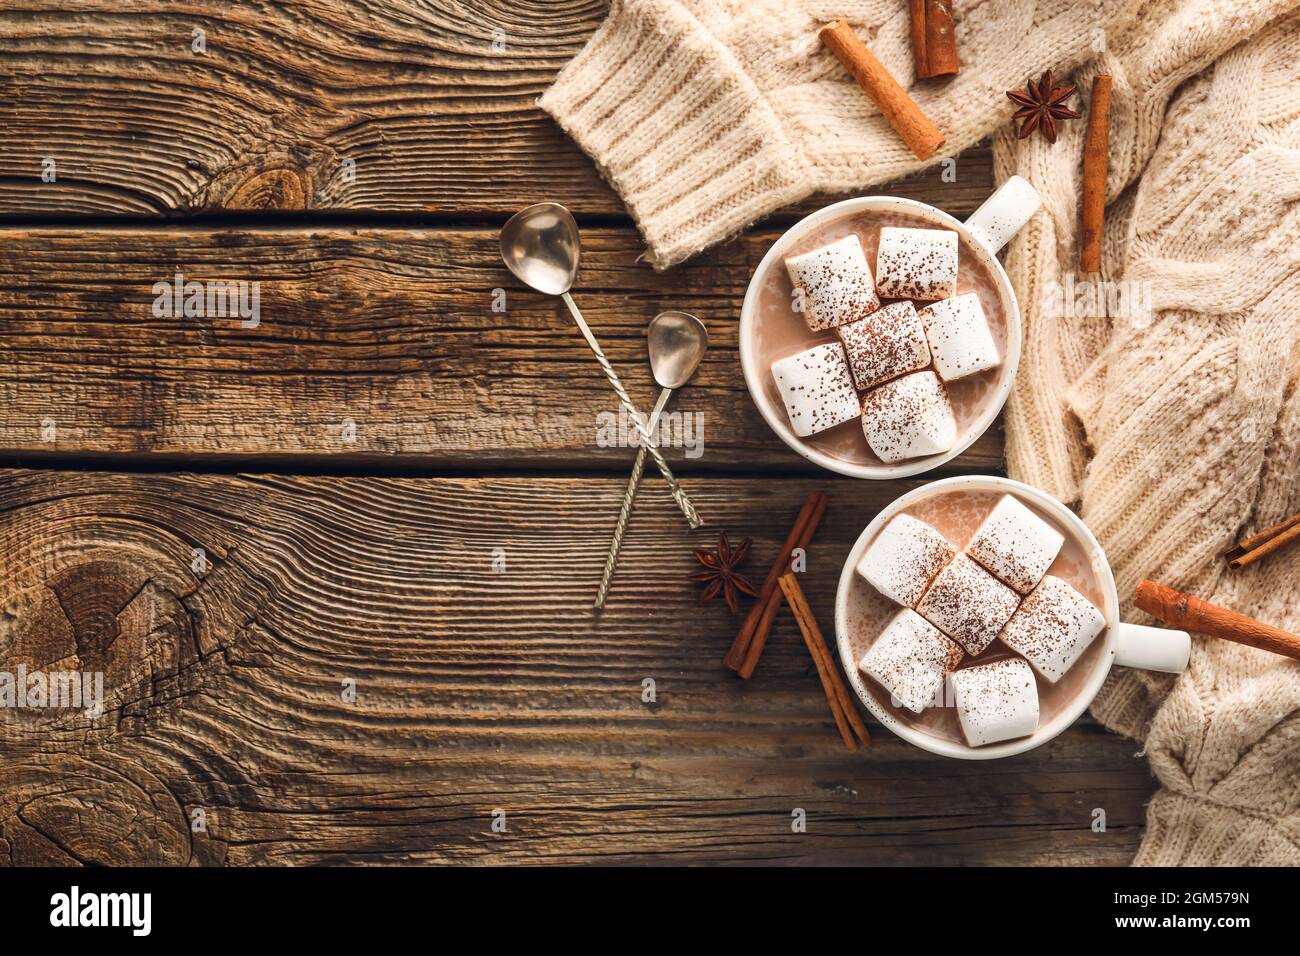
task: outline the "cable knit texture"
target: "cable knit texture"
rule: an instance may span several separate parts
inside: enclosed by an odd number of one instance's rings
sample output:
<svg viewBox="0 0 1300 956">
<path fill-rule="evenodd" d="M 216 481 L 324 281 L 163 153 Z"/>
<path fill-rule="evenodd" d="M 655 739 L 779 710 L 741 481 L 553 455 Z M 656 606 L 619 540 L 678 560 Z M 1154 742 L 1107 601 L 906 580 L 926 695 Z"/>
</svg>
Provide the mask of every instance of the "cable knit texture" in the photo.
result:
<svg viewBox="0 0 1300 956">
<path fill-rule="evenodd" d="M 997 179 L 1017 172 L 1039 187 L 1046 207 L 1009 246 L 1006 263 L 1024 313 L 1026 349 L 1006 416 L 1008 471 L 1075 506 L 1107 549 L 1122 597 L 1147 576 L 1299 632 L 1300 548 L 1231 574 L 1217 556 L 1239 538 L 1300 510 L 1300 320 L 1300 18 L 1295 0 L 1056 3 L 1009 0 L 958 3 L 957 25 L 963 71 L 953 82 L 913 84 L 905 3 L 792 0 L 616 0 L 606 23 L 541 100 L 620 192 L 645 235 L 653 264 L 662 269 L 743 228 L 758 217 L 819 190 L 846 191 L 888 181 L 921 167 L 815 37 L 818 24 L 846 18 L 945 133 L 950 156 L 992 134 Z M 1188 671 L 1176 677 L 1115 668 L 1092 709 L 1098 720 L 1140 741 L 1162 786 L 1151 805 L 1137 864 L 1300 865 L 1300 664 L 1264 652 L 1197 637 Z M 1083 122 L 1065 124 L 1057 144 L 1013 138 L 1005 92 L 1049 67 L 1075 76 L 1083 103 L 1097 72 L 1114 76 L 1107 214 L 1100 277 L 1076 274 Z M 1152 623 L 1125 601 L 1125 619 Z"/>
</svg>

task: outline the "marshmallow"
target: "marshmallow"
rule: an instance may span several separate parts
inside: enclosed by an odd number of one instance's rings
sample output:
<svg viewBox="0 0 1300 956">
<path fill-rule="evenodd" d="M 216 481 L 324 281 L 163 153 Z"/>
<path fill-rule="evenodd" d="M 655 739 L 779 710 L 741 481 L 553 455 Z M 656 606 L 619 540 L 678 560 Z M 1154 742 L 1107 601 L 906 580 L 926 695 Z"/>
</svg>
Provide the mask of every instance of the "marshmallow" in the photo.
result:
<svg viewBox="0 0 1300 956">
<path fill-rule="evenodd" d="M 882 227 L 880 231 L 876 268 L 877 289 L 880 295 L 888 297 L 927 300 L 945 299 L 955 294 L 958 269 L 958 235 L 950 230 Z"/>
<path fill-rule="evenodd" d="M 1058 555 L 1065 539 L 1062 534 L 1013 496 L 1004 495 L 980 525 L 967 547 L 967 553 L 989 571 L 1021 594 L 1028 593 L 1036 586 Z"/>
<path fill-rule="evenodd" d="M 869 267 L 857 235 L 851 235 L 804 254 L 790 257 L 784 261 L 793 285 L 804 292 L 803 310 L 810 330 L 820 331 L 863 319 L 878 308 L 880 304 Z"/>
<path fill-rule="evenodd" d="M 1054 684 L 1072 666 L 1105 626 L 1105 619 L 1099 610 L 1072 586 L 1060 578 L 1048 575 L 1022 603 L 1000 635 L 1003 642 L 1026 658 L 1037 672 Z"/>
<path fill-rule="evenodd" d="M 1039 705 L 1036 682 L 1029 665 L 1019 658 L 1007 658 L 954 671 L 948 678 L 962 731 L 969 745 L 974 747 L 1028 735 L 1038 729 Z"/>
<path fill-rule="evenodd" d="M 884 307 L 862 321 L 841 325 L 837 330 L 845 348 L 857 388 L 865 390 L 902 375 L 924 368 L 930 364 L 930 351 L 923 326 L 912 303 L 903 300 Z"/>
<path fill-rule="evenodd" d="M 852 419 L 861 413 L 861 404 L 853 385 L 842 346 L 837 341 L 820 345 L 773 363 L 772 370 L 793 429 L 798 436 L 807 437 Z"/>
<path fill-rule="evenodd" d="M 857 572 L 886 597 L 895 602 L 910 607 L 914 607 L 927 586 L 945 564 L 955 556 L 955 550 L 939 532 L 926 523 L 906 514 L 900 514 L 893 518 L 872 543 L 857 566 Z"/>
<path fill-rule="evenodd" d="M 932 371 L 922 371 L 897 379 L 867 393 L 863 403 L 863 430 L 869 446 L 883 462 L 891 462 L 941 453 L 950 449 L 956 441 L 956 421 L 944 387 Z"/>
<path fill-rule="evenodd" d="M 986 319 L 978 294 L 972 292 L 939 301 L 919 312 L 934 360 L 935 370 L 944 381 L 951 381 L 1000 365 L 1001 358 Z"/>
<path fill-rule="evenodd" d="M 972 656 L 978 655 L 991 643 L 1014 613 L 1019 603 L 1018 595 L 987 572 L 964 554 L 958 554 L 937 576 L 916 607 L 919 613 L 962 646 Z"/>
<path fill-rule="evenodd" d="M 859 661 L 858 668 L 889 691 L 894 704 L 918 713 L 929 706 L 941 704 L 945 678 L 959 663 L 963 655 L 962 650 L 912 610 L 904 608 L 898 613 Z"/>
</svg>

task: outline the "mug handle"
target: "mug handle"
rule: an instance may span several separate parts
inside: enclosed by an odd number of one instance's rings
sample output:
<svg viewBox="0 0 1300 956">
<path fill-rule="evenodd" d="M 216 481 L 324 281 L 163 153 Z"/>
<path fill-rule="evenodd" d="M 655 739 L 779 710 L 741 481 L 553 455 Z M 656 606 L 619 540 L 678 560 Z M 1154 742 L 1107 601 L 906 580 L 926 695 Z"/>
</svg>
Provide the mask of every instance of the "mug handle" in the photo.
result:
<svg viewBox="0 0 1300 956">
<path fill-rule="evenodd" d="M 1124 666 L 1167 673 L 1181 673 L 1187 668 L 1192 643 L 1187 631 L 1167 629 L 1120 622 L 1117 628 L 1117 637 L 1114 663 Z"/>
<path fill-rule="evenodd" d="M 970 232 L 995 256 L 1042 206 L 1042 198 L 1034 187 L 1023 177 L 1012 175 L 967 219 L 965 224 Z"/>
</svg>

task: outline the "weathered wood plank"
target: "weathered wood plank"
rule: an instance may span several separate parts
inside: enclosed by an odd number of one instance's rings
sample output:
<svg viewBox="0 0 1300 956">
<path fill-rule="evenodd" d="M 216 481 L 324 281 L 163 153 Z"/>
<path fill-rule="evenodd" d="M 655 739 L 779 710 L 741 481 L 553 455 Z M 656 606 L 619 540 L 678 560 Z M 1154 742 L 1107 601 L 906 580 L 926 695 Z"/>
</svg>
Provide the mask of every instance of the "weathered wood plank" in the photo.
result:
<svg viewBox="0 0 1300 956">
<path fill-rule="evenodd" d="M 994 763 L 941 760 L 908 746 L 878 726 L 874 747 L 855 756 L 842 749 L 802 643 L 783 615 L 755 680 L 741 683 L 718 664 L 737 623 L 720 604 L 699 608 L 685 583 L 693 542 L 657 480 L 643 491 L 610 607 L 600 616 L 588 606 L 622 488 L 620 479 L 395 479 L 7 471 L 0 478 L 0 667 L 103 669 L 110 698 L 108 713 L 93 724 L 65 712 L 1 709 L 0 860 L 7 862 L 295 863 L 425 861 L 510 862 L 1126 863 L 1134 850 L 1153 781 L 1131 745 L 1086 721 L 1038 752 Z M 799 500 L 816 486 L 833 496 L 804 581 L 813 607 L 828 629 L 839 564 L 870 515 L 911 484 L 710 478 L 695 490 L 700 509 L 737 535 L 753 535 L 755 575 L 777 547 Z M 1107 810 L 1106 833 L 1090 830 L 1094 807 Z M 792 833 L 791 813 L 806 810 L 807 833 Z M 506 811 L 506 834 L 491 831 L 493 811 Z M 346 680 L 356 680 L 356 702 L 340 699 Z M 642 702 L 645 680 L 655 680 L 655 701 Z M 206 832 L 190 831 L 200 809 Z M 208 562 L 194 572 L 196 547 Z"/>
<path fill-rule="evenodd" d="M 224 209 L 363 210 L 498 215 L 543 198 L 566 202 L 580 213 L 623 214 L 623 207 L 587 159 L 533 103 L 601 22 L 606 10 L 601 0 L 428 2 L 424 0 L 206 0 L 164 9 L 151 0 L 82 0 L 39 8 L 0 8 L 0 214 L 163 216 Z M 987 148 L 965 153 L 954 183 L 932 172 L 899 185 L 899 191 L 967 213 L 987 194 L 991 167 Z M 204 51 L 195 52 L 195 30 L 203 31 Z M 48 159 L 53 162 L 54 181 L 43 181 Z"/>
<path fill-rule="evenodd" d="M 631 457 L 627 447 L 603 447 L 600 429 L 617 411 L 617 402 L 559 300 L 525 290 L 500 264 L 495 229 L 381 230 L 307 229 L 233 230 L 164 226 L 126 229 L 0 230 L 0 404 L 0 454 L 270 457 L 426 467 L 554 466 L 624 470 Z M 693 383 L 675 399 L 675 410 L 701 415 L 702 454 L 671 453 L 683 472 L 761 467 L 810 472 L 814 467 L 782 445 L 762 420 L 744 388 L 737 353 L 737 320 L 749 275 L 778 233 L 756 230 L 661 275 L 637 259 L 643 247 L 630 228 L 586 230 L 584 256 L 575 296 L 633 395 L 648 409 L 656 393 L 646 361 L 644 327 L 655 312 L 672 307 L 694 312 L 710 327 L 711 348 Z M 155 282 L 171 283 L 178 271 L 187 279 L 258 282 L 260 324 L 244 329 L 236 317 L 154 316 Z M 997 470 L 1001 465 L 1001 436 L 990 432 L 954 464 L 961 470 Z"/>
</svg>

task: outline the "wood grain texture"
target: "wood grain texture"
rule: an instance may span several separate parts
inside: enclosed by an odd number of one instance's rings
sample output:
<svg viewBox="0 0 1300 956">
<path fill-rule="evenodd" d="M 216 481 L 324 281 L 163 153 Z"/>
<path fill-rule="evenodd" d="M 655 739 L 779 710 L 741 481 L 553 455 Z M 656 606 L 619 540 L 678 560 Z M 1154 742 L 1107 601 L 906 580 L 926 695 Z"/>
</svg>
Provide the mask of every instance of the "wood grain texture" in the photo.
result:
<svg viewBox="0 0 1300 956">
<path fill-rule="evenodd" d="M 601 617 L 588 608 L 623 485 L 620 479 L 405 479 L 7 471 L 0 476 L 0 667 L 103 668 L 111 707 L 95 723 L 70 712 L 3 709 L 5 747 L 0 750 L 0 860 L 13 863 L 626 862 L 1125 864 L 1133 854 L 1153 780 L 1131 744 L 1085 721 L 1036 752 L 990 764 L 931 758 L 873 723 L 874 747 L 849 755 L 838 740 L 812 665 L 788 615 L 783 614 L 755 680 L 737 682 L 718 663 L 738 622 L 717 603 L 698 610 L 686 584 L 692 542 L 657 479 L 649 482 L 632 524 L 610 606 Z M 909 484 L 718 478 L 698 489 L 698 505 L 738 535 L 754 535 L 753 567 L 761 568 L 777 548 L 798 501 L 819 485 L 833 497 L 803 580 L 813 611 L 828 625 L 839 566 L 862 525 Z M 791 832 L 794 809 L 807 812 L 807 833 Z M 491 831 L 493 810 L 506 811 L 506 834 Z M 1090 829 L 1095 807 L 1106 810 L 1106 832 Z M 341 700 L 342 681 L 356 680 L 356 702 Z M 192 570 L 196 547 L 209 561 L 201 574 Z M 189 828 L 196 809 L 204 811 L 205 832 Z M 655 700 L 642 702 L 645 679 L 655 680 Z"/>
<path fill-rule="evenodd" d="M 311 229 L 204 229 L 177 226 L 130 229 L 0 230 L 0 356 L 0 452 L 13 455 L 264 456 L 474 469 L 493 466 L 627 469 L 627 448 L 611 447 L 599 428 L 615 420 L 617 401 L 560 301 L 523 288 L 500 263 L 495 229 L 381 230 Z M 759 467 L 808 472 L 815 468 L 783 445 L 762 420 L 745 389 L 737 353 L 737 319 L 750 274 L 779 233 L 754 231 L 661 275 L 637 259 L 643 247 L 630 229 L 586 229 L 584 255 L 575 297 L 635 399 L 648 411 L 657 391 L 648 372 L 644 331 L 648 319 L 665 308 L 686 309 L 709 327 L 711 347 L 694 381 L 675 398 L 672 410 L 702 415 L 703 453 L 697 458 L 676 447 L 670 458 L 683 473 Z M 258 281 L 261 324 L 244 329 L 237 318 L 155 317 L 153 283 L 171 281 L 178 270 L 188 280 Z M 961 471 L 998 470 L 1002 459 L 1000 435 L 993 429 L 954 464 Z"/>
<path fill-rule="evenodd" d="M 683 579 L 718 526 L 755 539 L 750 571 L 761 576 L 805 494 L 819 487 L 833 498 L 801 584 L 828 634 L 839 565 L 870 516 L 914 483 L 856 483 L 817 475 L 768 431 L 742 388 L 735 326 L 748 277 L 782 225 L 826 202 L 818 196 L 773 215 L 768 223 L 662 276 L 637 260 L 644 249 L 616 195 L 534 101 L 605 16 L 601 0 L 254 0 L 161 5 L 151 0 L 72 0 L 0 8 L 0 221 L 0 455 L 104 468 L 119 460 L 160 472 L 0 471 L 0 668 L 102 671 L 110 706 L 97 721 L 69 711 L 0 708 L 0 864 L 179 864 L 462 862 L 1126 864 L 1133 856 L 1154 782 L 1133 746 L 1086 719 L 1039 751 L 991 764 L 936 759 L 875 725 L 871 749 L 845 753 L 794 621 L 783 611 L 755 679 L 739 682 L 719 663 L 739 623 L 718 604 L 699 609 Z M 606 612 L 589 609 L 633 452 L 598 444 L 599 416 L 617 407 L 560 304 L 522 289 L 498 263 L 496 228 L 508 213 L 542 198 L 565 202 L 589 225 L 577 299 L 639 403 L 653 400 L 642 330 L 657 310 L 686 308 L 708 324 L 713 348 L 674 408 L 704 413 L 703 457 L 670 456 L 712 529 L 690 535 L 655 475 L 645 480 Z M 188 279 L 259 281 L 262 321 L 154 316 L 152 286 L 180 272 Z M 989 149 L 980 146 L 940 169 L 878 189 L 967 214 L 993 189 Z M 267 475 L 314 466 L 441 473 L 430 478 Z M 992 433 L 954 464 L 958 471 L 999 471 L 1002 440 Z M 182 464 L 251 474 L 166 473 Z M 791 832 L 793 810 L 807 811 L 807 833 Z M 1107 812 L 1106 832 L 1091 831 L 1095 807 Z"/>
<path fill-rule="evenodd" d="M 198 2 L 160 7 L 154 0 L 78 0 L 41 7 L 6 5 L 0 17 L 0 215 L 166 216 L 223 210 L 312 210 L 499 215 L 543 198 L 566 202 L 579 214 L 626 214 L 592 164 L 534 102 L 597 27 L 607 11 L 601 0 L 437 0 L 255 0 L 251 2 Z M 969 213 L 988 193 L 992 164 L 986 147 L 962 155 L 957 180 L 945 183 L 937 170 L 899 184 L 899 192 Z M 41 181 L 46 159 L 55 161 L 55 181 Z M 203 30 L 204 52 L 194 52 L 195 30 Z"/>
</svg>

